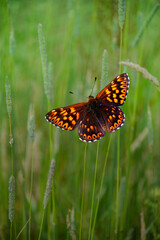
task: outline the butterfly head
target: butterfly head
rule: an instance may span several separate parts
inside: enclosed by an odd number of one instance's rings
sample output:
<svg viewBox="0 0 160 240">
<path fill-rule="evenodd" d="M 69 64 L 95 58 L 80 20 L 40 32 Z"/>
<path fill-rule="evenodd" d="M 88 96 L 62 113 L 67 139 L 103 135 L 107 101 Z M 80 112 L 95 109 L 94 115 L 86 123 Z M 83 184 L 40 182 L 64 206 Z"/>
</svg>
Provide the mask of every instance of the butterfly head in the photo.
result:
<svg viewBox="0 0 160 240">
<path fill-rule="evenodd" d="M 93 100 L 94 98 L 94 97 L 90 95 L 89 98 L 89 102 Z"/>
</svg>

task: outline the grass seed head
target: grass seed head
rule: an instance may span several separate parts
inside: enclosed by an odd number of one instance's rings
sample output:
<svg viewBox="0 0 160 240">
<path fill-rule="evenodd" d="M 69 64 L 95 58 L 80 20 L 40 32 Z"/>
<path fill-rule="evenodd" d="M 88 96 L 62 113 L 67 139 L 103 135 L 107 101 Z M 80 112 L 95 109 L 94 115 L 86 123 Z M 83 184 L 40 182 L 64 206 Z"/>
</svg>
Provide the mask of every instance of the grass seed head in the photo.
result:
<svg viewBox="0 0 160 240">
<path fill-rule="evenodd" d="M 6 92 L 6 100 L 7 110 L 9 117 L 11 115 L 12 107 L 11 93 L 11 89 L 9 81 L 8 76 L 6 76 L 5 90 Z"/>
<path fill-rule="evenodd" d="M 31 142 L 34 142 L 35 136 L 35 118 L 34 114 L 33 105 L 31 105 L 29 111 L 28 126 L 29 138 Z"/>
<path fill-rule="evenodd" d="M 15 213 L 15 179 L 13 175 L 12 175 L 9 180 L 9 218 L 10 222 L 13 222 Z"/>
<path fill-rule="evenodd" d="M 119 21 L 119 25 L 122 30 L 125 20 L 125 0 L 119 0 L 118 3 L 118 9 Z"/>
<path fill-rule="evenodd" d="M 55 165 L 55 161 L 56 160 L 52 159 L 49 170 L 47 182 L 46 187 L 45 193 L 43 201 L 43 205 L 44 209 L 46 209 L 48 202 L 49 198 L 52 188 L 52 182 L 54 175 Z"/>
</svg>

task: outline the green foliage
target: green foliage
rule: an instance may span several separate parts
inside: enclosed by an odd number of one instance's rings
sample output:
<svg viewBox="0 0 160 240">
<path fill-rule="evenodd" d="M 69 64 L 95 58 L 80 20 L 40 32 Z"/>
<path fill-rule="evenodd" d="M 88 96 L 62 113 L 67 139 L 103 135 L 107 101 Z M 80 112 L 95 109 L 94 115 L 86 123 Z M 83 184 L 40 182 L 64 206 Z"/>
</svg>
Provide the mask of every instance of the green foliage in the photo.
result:
<svg viewBox="0 0 160 240">
<path fill-rule="evenodd" d="M 148 15 L 146 20 L 142 23 L 138 32 L 132 44 L 134 45 L 132 46 L 136 46 L 139 42 L 141 38 L 143 35 L 143 33 L 150 23 L 152 19 L 159 9 L 160 5 L 160 3 L 157 3 L 150 11 Z"/>
<path fill-rule="evenodd" d="M 160 153 L 159 149 L 160 135 L 159 95 L 160 57 L 158 49 L 160 36 L 159 25 L 159 5 L 150 0 L 144 1 L 123 1 L 116 2 L 110 1 L 50 1 L 9 1 L 1 0 L 0 6 L 0 117 L 0 239 L 18 238 L 25 239 L 64 239 L 100 239 L 122 240 L 127 239 L 159 239 L 160 220 L 159 215 L 160 203 L 159 199 L 160 180 L 159 176 L 160 168 Z M 91 90 L 96 76 L 97 80 L 93 95 L 97 94 L 100 88 L 103 87 L 119 74 L 119 61 L 123 61 L 124 65 L 121 65 L 121 72 L 128 72 L 130 79 L 130 85 L 127 100 L 122 108 L 126 117 L 125 125 L 116 132 L 111 134 L 107 132 L 104 138 L 97 143 L 85 144 L 79 140 L 77 131 L 62 131 L 48 124 L 44 117 L 48 110 L 83 101 L 83 98 L 67 93 L 71 91 L 87 97 Z M 48 170 L 53 157 L 57 165 L 53 163 L 51 177 L 47 185 Z M 8 181 L 11 175 L 15 177 L 10 179 L 10 185 L 8 194 Z M 46 185 L 48 190 L 43 201 Z M 8 196 L 10 204 L 8 209 Z"/>
</svg>

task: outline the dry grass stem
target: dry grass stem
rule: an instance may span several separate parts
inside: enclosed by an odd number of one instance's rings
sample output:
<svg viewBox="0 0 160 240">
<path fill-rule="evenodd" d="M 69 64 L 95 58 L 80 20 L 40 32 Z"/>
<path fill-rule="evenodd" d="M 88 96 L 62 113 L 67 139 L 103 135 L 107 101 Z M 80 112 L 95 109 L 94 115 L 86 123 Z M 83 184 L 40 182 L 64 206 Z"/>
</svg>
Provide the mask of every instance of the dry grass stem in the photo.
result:
<svg viewBox="0 0 160 240">
<path fill-rule="evenodd" d="M 135 63 L 131 62 L 128 62 L 122 61 L 120 62 L 119 63 L 119 64 L 130 67 L 130 68 L 134 69 L 138 72 L 141 72 L 145 78 L 151 81 L 152 81 L 153 84 L 157 86 L 160 91 L 160 84 L 157 78 L 150 74 L 147 70 L 148 69 L 146 69 Z"/>
<path fill-rule="evenodd" d="M 145 227 L 144 214 L 142 211 L 140 215 L 141 229 L 141 240 L 146 240 Z"/>
<path fill-rule="evenodd" d="M 30 221 L 30 217 L 27 221 L 18 234 L 16 238 L 17 239 L 20 237 L 21 233 L 22 233 L 29 222 Z"/>
</svg>

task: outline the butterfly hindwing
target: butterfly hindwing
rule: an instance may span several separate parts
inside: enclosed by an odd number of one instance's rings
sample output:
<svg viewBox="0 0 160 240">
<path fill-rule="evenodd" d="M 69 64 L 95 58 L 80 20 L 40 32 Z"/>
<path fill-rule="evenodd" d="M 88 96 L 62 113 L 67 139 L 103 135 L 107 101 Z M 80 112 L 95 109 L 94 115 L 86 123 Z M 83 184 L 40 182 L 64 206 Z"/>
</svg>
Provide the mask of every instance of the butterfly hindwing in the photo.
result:
<svg viewBox="0 0 160 240">
<path fill-rule="evenodd" d="M 81 140 L 85 142 L 93 142 L 100 139 L 100 138 L 104 137 L 105 133 L 105 132 L 101 127 L 99 122 L 95 115 L 91 112 L 87 112 L 87 113 L 80 122 L 78 126 L 78 132 L 80 140 Z"/>
<path fill-rule="evenodd" d="M 117 130 L 123 125 L 125 120 L 125 116 L 123 112 L 119 107 L 115 106 L 103 106 L 103 108 L 102 106 L 100 110 L 101 112 L 102 118 L 103 118 L 105 122 L 105 127 L 103 124 L 103 128 L 106 132 L 107 129 L 108 132 L 112 132 Z"/>
<path fill-rule="evenodd" d="M 126 99 L 128 91 L 129 85 L 129 79 L 128 74 L 124 73 L 120 75 L 119 75 L 113 80 L 112 80 L 110 84 L 109 84 L 97 94 L 96 99 L 99 99 L 97 100 L 102 101 L 103 104 L 118 106 L 123 105 Z"/>
<path fill-rule="evenodd" d="M 48 121 L 54 125 L 65 130 L 70 130 L 70 131 L 74 130 L 77 126 L 83 114 L 82 113 L 85 109 L 85 107 L 87 103 L 83 102 L 83 103 L 76 104 L 65 107 L 54 109 L 47 113 L 46 116 L 45 116 Z"/>
</svg>

